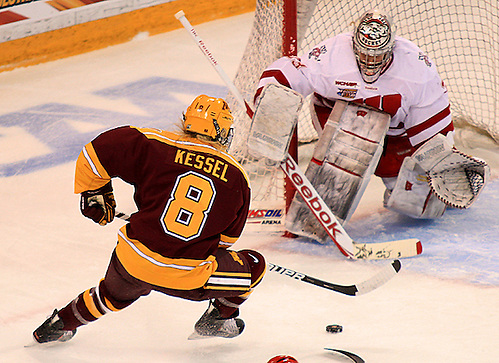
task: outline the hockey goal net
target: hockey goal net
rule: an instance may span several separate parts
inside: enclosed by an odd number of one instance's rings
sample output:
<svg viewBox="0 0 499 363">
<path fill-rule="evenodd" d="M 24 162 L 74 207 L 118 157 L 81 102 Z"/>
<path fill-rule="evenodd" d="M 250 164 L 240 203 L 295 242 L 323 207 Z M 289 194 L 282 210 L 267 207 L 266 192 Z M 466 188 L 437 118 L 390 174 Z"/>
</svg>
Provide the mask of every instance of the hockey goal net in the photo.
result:
<svg viewBox="0 0 499 363">
<path fill-rule="evenodd" d="M 414 42 L 435 61 L 440 74 L 447 86 L 456 125 L 471 125 L 499 143 L 499 127 L 497 119 L 499 112 L 499 4 L 497 0 L 428 0 L 352 1 L 330 0 L 257 0 L 252 31 L 234 81 L 246 100 L 251 103 L 261 73 L 270 63 L 284 55 L 302 55 L 324 39 L 340 33 L 353 30 L 353 23 L 364 11 L 374 8 L 382 9 L 391 15 L 397 27 L 397 34 Z M 248 222 L 258 224 L 265 223 L 264 217 L 280 216 L 279 208 L 285 208 L 285 185 L 281 171 L 266 160 L 255 160 L 247 155 L 245 143 L 251 120 L 230 94 L 228 100 L 235 117 L 236 136 L 231 150 L 241 161 L 248 173 L 252 184 L 253 203 Z M 318 137 L 311 123 L 308 107 L 304 107 L 299 118 L 298 131 L 298 151 Z"/>
</svg>

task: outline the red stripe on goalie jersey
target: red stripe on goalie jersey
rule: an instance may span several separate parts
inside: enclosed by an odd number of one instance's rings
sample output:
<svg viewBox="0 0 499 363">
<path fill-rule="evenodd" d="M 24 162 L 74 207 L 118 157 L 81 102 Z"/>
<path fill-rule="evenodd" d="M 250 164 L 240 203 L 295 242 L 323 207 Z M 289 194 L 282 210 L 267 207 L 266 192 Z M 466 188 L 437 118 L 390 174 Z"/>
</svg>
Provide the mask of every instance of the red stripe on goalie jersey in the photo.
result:
<svg viewBox="0 0 499 363">
<path fill-rule="evenodd" d="M 353 102 L 366 105 L 380 110 L 385 112 L 391 115 L 391 117 L 395 116 L 395 115 L 401 106 L 402 100 L 402 96 L 399 94 L 393 94 L 389 95 L 371 97 L 366 99 L 358 99 L 353 101 Z"/>
<path fill-rule="evenodd" d="M 451 114 L 449 105 L 445 109 L 423 122 L 408 129 L 407 134 L 409 138 L 413 137 L 422 132 L 436 125 L 440 122 L 446 118 Z M 454 130 L 453 129 L 452 123 L 449 125 L 452 126 L 450 131 Z M 447 124 L 447 128 L 450 127 Z"/>
<path fill-rule="evenodd" d="M 265 84 L 268 83 L 275 83 L 272 81 L 275 81 L 280 84 L 289 88 L 291 88 L 291 86 L 288 80 L 284 74 L 279 70 L 267 70 L 262 73 L 260 80 L 269 79 L 269 82 L 264 82 Z M 254 103 L 261 93 L 264 87 L 263 85 L 256 90 L 254 98 Z"/>
<path fill-rule="evenodd" d="M 228 236 L 235 240 L 242 233 L 249 207 L 250 192 L 246 175 L 238 163 L 227 154 L 221 152 L 194 139 L 182 139 L 176 134 L 155 130 L 121 127 L 102 134 L 91 142 L 101 163 L 111 177 L 118 177 L 136 187 L 134 198 L 140 211 L 132 215 L 127 233 L 129 237 L 138 240 L 151 250 L 165 257 L 196 259 L 205 259 L 218 248 L 221 235 Z"/>
</svg>

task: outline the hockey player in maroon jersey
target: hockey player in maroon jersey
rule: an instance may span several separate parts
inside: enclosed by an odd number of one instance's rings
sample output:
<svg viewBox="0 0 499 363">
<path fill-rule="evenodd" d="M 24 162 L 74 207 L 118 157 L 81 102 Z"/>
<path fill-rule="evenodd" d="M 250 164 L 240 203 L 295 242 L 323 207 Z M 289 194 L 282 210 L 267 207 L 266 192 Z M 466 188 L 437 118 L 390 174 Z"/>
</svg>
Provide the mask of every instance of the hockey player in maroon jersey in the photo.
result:
<svg viewBox="0 0 499 363">
<path fill-rule="evenodd" d="M 353 33 L 344 33 L 325 40 L 299 57 L 283 57 L 270 64 L 262 73 L 255 95 L 257 108 L 265 85 L 274 83 L 288 87 L 305 97 L 311 95 L 311 113 L 315 128 L 321 134 L 336 102 L 340 100 L 352 105 L 362 105 L 389 114 L 391 118 L 384 140 L 383 150 L 375 169 L 375 175 L 381 177 L 386 187 L 384 206 L 392 210 L 416 218 L 437 218 L 443 214 L 447 205 L 459 205 L 459 197 L 446 195 L 437 197 L 428 183 L 426 173 L 452 152 L 454 130 L 447 91 L 433 61 L 411 41 L 395 35 L 394 24 L 389 16 L 378 10 L 371 10 L 362 15 L 355 24 Z M 334 170 L 334 163 L 330 161 L 330 170 L 321 169 L 322 179 L 315 187 L 325 186 L 323 181 L 338 178 L 337 173 L 349 174 L 352 179 L 368 179 L 370 175 L 360 174 L 346 167 L 338 167 Z M 328 187 L 328 195 L 322 195 L 325 199 L 329 198 L 333 206 L 350 191 L 348 183 Z M 479 187 L 469 193 L 465 208 L 475 199 L 487 179 L 487 166 L 482 164 L 478 166 L 480 177 Z M 457 168 L 455 163 L 447 162 L 445 171 L 449 174 L 455 171 L 458 179 L 463 185 L 471 183 L 465 174 L 465 167 Z M 446 182 L 447 194 L 460 193 L 461 185 L 452 183 L 450 176 Z M 351 210 L 336 211 L 332 207 L 333 212 L 348 215 L 352 214 Z M 422 163 L 415 159 L 416 154 L 418 158 L 435 157 Z M 446 149 L 444 153 L 436 155 L 436 151 Z M 374 126 L 365 124 L 364 128 L 368 130 Z M 298 213 L 298 219 L 303 222 L 303 215 Z M 313 176 L 307 171 L 307 176 L 312 180 Z M 323 160 L 314 161 L 322 166 Z M 356 121 L 355 127 L 363 127 Z M 367 145 L 371 140 L 364 139 Z M 354 210 L 357 205 L 350 205 Z"/>
<path fill-rule="evenodd" d="M 201 95 L 194 100 L 183 115 L 181 131 L 177 133 L 126 126 L 116 128 L 102 133 L 84 147 L 76 163 L 75 192 L 81 194 L 81 213 L 102 226 L 113 221 L 116 206 L 111 179 L 118 177 L 135 187 L 134 199 L 138 210 L 118 232 L 118 242 L 113 253 L 105 276 L 97 286 L 85 290 L 63 308 L 55 311 L 32 335 L 38 343 L 69 340 L 74 336 L 78 327 L 94 321 L 109 312 L 119 311 L 154 290 L 168 295 L 196 301 L 210 300 L 208 309 L 195 324 L 195 331 L 190 338 L 205 337 L 234 338 L 243 332 L 244 322 L 238 316 L 240 305 L 246 300 L 265 273 L 265 260 L 261 254 L 252 250 L 235 251 L 230 249 L 241 234 L 247 217 L 250 200 L 250 190 L 247 176 L 236 160 L 227 153 L 233 134 L 233 118 L 226 102 L 222 99 Z"/>
</svg>

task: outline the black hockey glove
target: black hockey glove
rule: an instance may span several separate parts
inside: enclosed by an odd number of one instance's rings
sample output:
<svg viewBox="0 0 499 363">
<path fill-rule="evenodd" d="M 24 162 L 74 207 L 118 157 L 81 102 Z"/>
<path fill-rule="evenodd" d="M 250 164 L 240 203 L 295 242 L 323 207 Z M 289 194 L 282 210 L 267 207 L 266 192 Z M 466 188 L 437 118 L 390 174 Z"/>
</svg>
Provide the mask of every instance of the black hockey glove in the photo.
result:
<svg viewBox="0 0 499 363">
<path fill-rule="evenodd" d="M 82 192 L 80 205 L 81 213 L 86 217 L 103 226 L 112 221 L 115 216 L 115 209 L 116 205 L 111 182 L 98 189 Z"/>
</svg>

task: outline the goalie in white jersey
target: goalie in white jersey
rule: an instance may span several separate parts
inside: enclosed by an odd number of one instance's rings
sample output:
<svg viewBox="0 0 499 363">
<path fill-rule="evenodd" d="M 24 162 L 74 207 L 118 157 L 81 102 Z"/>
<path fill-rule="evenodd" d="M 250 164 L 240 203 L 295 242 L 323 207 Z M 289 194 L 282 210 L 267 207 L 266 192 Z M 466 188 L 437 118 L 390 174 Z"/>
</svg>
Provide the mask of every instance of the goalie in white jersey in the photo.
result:
<svg viewBox="0 0 499 363">
<path fill-rule="evenodd" d="M 395 35 L 395 27 L 389 16 L 377 10 L 371 10 L 362 15 L 355 25 L 354 32 L 341 34 L 325 40 L 300 57 L 283 57 L 268 66 L 261 76 L 255 96 L 257 107 L 264 87 L 270 83 L 277 83 L 290 88 L 305 97 L 312 94 L 312 116 L 315 128 L 321 134 L 337 100 L 349 102 L 348 106 L 359 105 L 367 106 L 389 114 L 391 118 L 386 133 L 380 143 L 383 152 L 370 171 L 383 179 L 387 189 L 384 200 L 385 207 L 416 218 L 436 218 L 443 214 L 447 205 L 466 208 L 474 200 L 485 183 L 488 171 L 487 165 L 480 160 L 465 156 L 453 148 L 453 124 L 447 90 L 437 71 L 435 64 L 421 49 L 408 40 Z M 347 215 L 351 215 L 357 204 L 351 203 L 342 210 L 334 207 L 342 195 L 332 197 L 332 209 L 346 223 Z M 446 190 L 436 194 L 430 182 L 430 171 L 438 164 L 439 174 L 432 179 L 438 179 Z M 482 177 L 466 190 L 461 190 L 465 184 L 471 185 L 468 168 Z M 367 172 L 356 175 L 361 179 L 366 179 L 371 175 Z M 457 175 L 464 175 L 465 181 L 458 181 Z M 343 184 L 343 193 L 348 191 L 348 184 Z M 320 165 L 327 160 L 311 161 Z M 455 157 L 449 158 L 453 154 L 461 155 L 461 159 Z M 453 178 L 441 175 L 454 174 Z M 308 169 L 306 175 L 313 179 Z M 334 145 L 334 134 L 330 145 Z M 452 185 L 454 178 L 457 185 Z"/>
</svg>

